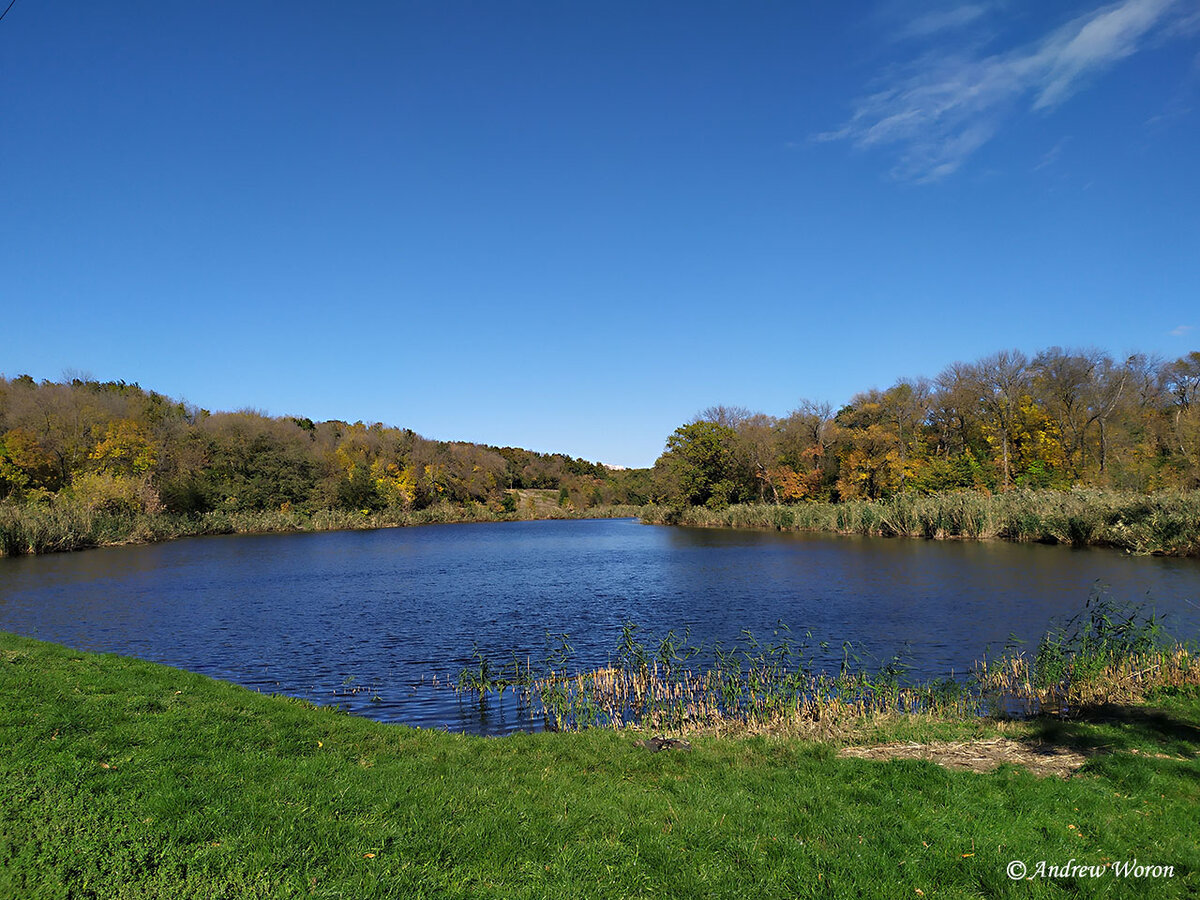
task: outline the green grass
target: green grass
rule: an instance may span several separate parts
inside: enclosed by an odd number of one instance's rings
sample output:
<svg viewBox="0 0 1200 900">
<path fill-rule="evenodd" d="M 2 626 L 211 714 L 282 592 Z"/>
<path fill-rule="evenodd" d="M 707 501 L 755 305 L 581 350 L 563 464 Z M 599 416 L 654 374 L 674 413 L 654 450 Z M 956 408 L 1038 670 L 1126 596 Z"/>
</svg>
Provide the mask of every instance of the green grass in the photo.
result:
<svg viewBox="0 0 1200 900">
<path fill-rule="evenodd" d="M 49 553 L 84 549 L 105 545 L 157 542 L 190 536 L 217 534 L 350 530 L 470 522 L 491 522 L 540 519 L 618 518 L 639 516 L 641 506 L 601 506 L 584 509 L 520 507 L 513 513 L 500 512 L 484 504 L 440 504 L 420 510 L 384 510 L 380 511 L 329 509 L 306 512 L 295 510 L 217 510 L 194 516 L 97 511 L 63 498 L 52 503 L 23 505 L 0 503 L 0 556 Z"/>
<path fill-rule="evenodd" d="M 595 731 L 485 739 L 383 725 L 296 701 L 270 697 L 166 667 L 124 658 L 83 653 L 15 636 L 0 634 L 0 897 L 905 897 L 1189 896 L 1200 890 L 1200 760 L 1200 695 L 1192 688 L 1161 692 L 1150 705 L 1114 707 L 1095 721 L 1040 721 L 1004 728 L 1009 737 L 1025 734 L 1096 753 L 1070 780 L 1039 779 L 1013 766 L 989 774 L 949 771 L 925 761 L 877 762 L 837 758 L 835 744 L 780 738 L 692 737 L 693 751 L 648 753 L 629 732 Z M 1140 883 L 1067 879 L 1011 882 L 1004 873 L 1009 860 L 1092 863 L 1135 859 L 1176 867 L 1174 879 Z M 922 740 L 989 735 L 999 727 L 985 721 L 945 722 L 912 717 L 878 721 L 847 739 Z"/>
<path fill-rule="evenodd" d="M 1161 492 L 1150 494 L 1083 489 L 1070 491 L 1022 490 L 993 495 L 975 491 L 928 495 L 903 494 L 881 501 L 816 502 L 782 506 L 757 504 L 731 506 L 724 509 L 649 507 L 641 514 L 644 521 L 654 524 L 672 524 L 714 527 L 737 527 L 945 539 L 1003 539 L 1017 541 L 1109 546 L 1135 553 L 1186 556 L 1200 555 L 1200 492 Z"/>
</svg>

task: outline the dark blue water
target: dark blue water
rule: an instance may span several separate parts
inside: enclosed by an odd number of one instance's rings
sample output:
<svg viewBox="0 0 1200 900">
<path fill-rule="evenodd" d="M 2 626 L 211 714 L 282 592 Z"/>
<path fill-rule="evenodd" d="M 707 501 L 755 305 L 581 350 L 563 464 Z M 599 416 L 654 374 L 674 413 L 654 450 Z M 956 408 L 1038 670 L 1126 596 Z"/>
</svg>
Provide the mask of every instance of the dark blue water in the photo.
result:
<svg viewBox="0 0 1200 900">
<path fill-rule="evenodd" d="M 1150 602 L 1180 638 L 1200 636 L 1200 561 L 1125 556 L 1114 551 L 986 542 L 934 542 L 644 526 L 632 520 L 451 525 L 363 532 L 195 538 L 164 544 L 0 560 L 0 628 L 88 650 L 112 651 L 170 664 L 260 689 L 331 703 L 380 720 L 495 734 L 523 725 L 497 707 L 484 714 L 440 686 L 471 664 L 473 646 L 499 664 L 512 657 L 545 659 L 547 632 L 568 634 L 576 667 L 601 665 L 614 656 L 624 622 L 638 623 L 644 636 L 690 629 L 693 641 L 734 643 L 746 628 L 766 640 L 782 620 L 795 642 L 811 631 L 810 649 L 820 665 L 837 670 L 846 640 L 869 662 L 904 653 L 915 677 L 964 672 L 986 649 L 1001 650 L 1011 634 L 1034 643 L 1051 621 L 1079 611 L 1099 581 L 1116 601 Z"/>
</svg>

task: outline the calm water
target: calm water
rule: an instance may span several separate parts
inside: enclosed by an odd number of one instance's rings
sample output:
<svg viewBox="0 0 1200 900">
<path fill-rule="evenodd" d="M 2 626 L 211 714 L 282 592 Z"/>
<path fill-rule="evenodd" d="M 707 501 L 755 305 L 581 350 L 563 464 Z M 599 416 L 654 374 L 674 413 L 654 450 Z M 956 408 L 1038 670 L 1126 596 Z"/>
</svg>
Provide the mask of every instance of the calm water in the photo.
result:
<svg viewBox="0 0 1200 900">
<path fill-rule="evenodd" d="M 84 649 L 120 652 L 223 678 L 257 689 L 300 696 L 387 721 L 498 734 L 521 724 L 495 708 L 486 716 L 430 683 L 451 680 L 470 662 L 473 645 L 497 661 L 545 657 L 547 632 L 568 633 L 578 667 L 601 664 L 613 656 L 624 622 L 638 622 L 644 634 L 691 629 L 693 640 L 735 642 L 745 627 L 767 639 L 779 620 L 790 626 L 794 640 L 809 632 L 821 664 L 836 670 L 845 639 L 882 661 L 905 649 L 916 676 L 963 672 L 987 648 L 1000 650 L 1011 634 L 1035 642 L 1051 620 L 1077 612 L 1098 581 L 1121 601 L 1150 601 L 1179 638 L 1200 636 L 1200 561 L 1127 557 L 1112 551 L 1015 544 L 869 539 L 644 526 L 632 520 L 449 525 L 365 532 L 196 538 L 166 544 L 0 560 L 0 628 Z M 814 645 L 823 639 L 831 645 L 823 655 Z"/>
</svg>

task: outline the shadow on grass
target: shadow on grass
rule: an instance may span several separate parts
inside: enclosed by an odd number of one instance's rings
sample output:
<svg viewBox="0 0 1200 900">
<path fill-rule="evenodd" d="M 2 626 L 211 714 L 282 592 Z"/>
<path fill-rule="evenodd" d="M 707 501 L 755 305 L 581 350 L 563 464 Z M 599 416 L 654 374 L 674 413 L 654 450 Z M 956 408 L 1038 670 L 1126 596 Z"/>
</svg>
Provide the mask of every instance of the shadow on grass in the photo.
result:
<svg viewBox="0 0 1200 900">
<path fill-rule="evenodd" d="M 1045 717 L 1031 720 L 1031 741 L 1068 748 L 1088 756 L 1114 752 L 1158 753 L 1194 759 L 1200 749 L 1200 727 L 1168 710 L 1129 704 L 1104 704 L 1085 709 L 1075 716 L 1067 718 Z"/>
</svg>

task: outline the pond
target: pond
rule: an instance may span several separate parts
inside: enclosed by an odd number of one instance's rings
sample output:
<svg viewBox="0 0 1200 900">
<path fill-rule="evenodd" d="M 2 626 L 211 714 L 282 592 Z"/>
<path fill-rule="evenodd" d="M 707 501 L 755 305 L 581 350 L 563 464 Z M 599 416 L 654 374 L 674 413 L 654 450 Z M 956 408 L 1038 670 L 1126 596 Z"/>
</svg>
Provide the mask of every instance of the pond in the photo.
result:
<svg viewBox="0 0 1200 900">
<path fill-rule="evenodd" d="M 745 628 L 766 642 L 783 622 L 793 643 L 805 643 L 818 668 L 838 669 L 848 640 L 864 665 L 876 666 L 900 653 L 915 678 L 965 672 L 985 651 L 1000 652 L 1012 635 L 1033 645 L 1051 622 L 1075 614 L 1099 585 L 1117 602 L 1147 603 L 1163 617 L 1168 632 L 1188 640 L 1200 633 L 1200 561 L 1126 556 L 1115 551 L 989 542 L 927 541 L 648 526 L 631 519 L 451 525 L 334 533 L 215 537 L 60 555 L 0 559 L 0 629 L 85 649 L 121 653 L 188 669 L 260 690 L 302 697 L 385 721 L 490 734 L 531 726 L 498 708 L 482 711 L 442 686 L 474 663 L 474 649 L 500 665 L 515 657 L 537 663 L 566 636 L 572 667 L 600 666 L 615 656 L 623 625 L 635 622 L 644 638 L 689 630 L 692 644 L 739 641 Z"/>
</svg>

